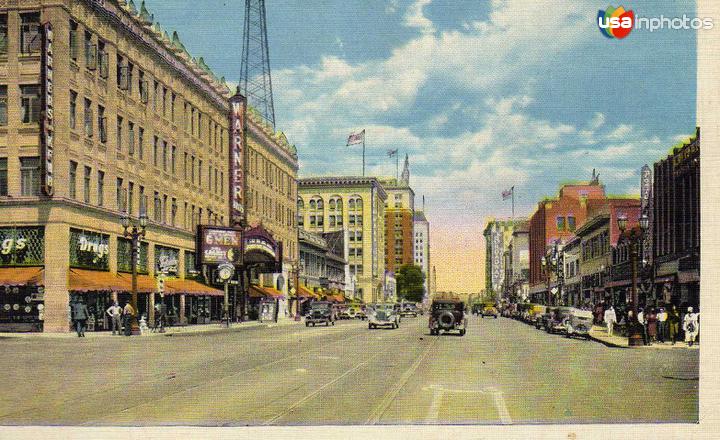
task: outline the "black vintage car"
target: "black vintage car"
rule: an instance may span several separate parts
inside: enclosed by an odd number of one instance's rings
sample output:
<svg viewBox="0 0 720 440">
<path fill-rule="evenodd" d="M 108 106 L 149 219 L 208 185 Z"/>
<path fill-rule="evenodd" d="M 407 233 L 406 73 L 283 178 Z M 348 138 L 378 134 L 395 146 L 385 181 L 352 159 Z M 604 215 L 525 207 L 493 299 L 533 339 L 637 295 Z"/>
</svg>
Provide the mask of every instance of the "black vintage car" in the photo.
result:
<svg viewBox="0 0 720 440">
<path fill-rule="evenodd" d="M 314 326 L 320 323 L 324 323 L 326 326 L 335 325 L 335 317 L 333 311 L 332 303 L 325 301 L 318 301 L 311 303 L 309 310 L 305 318 L 305 326 Z"/>
<path fill-rule="evenodd" d="M 455 330 L 459 331 L 460 336 L 465 336 L 467 325 L 467 320 L 465 303 L 459 300 L 445 299 L 437 299 L 432 302 L 430 314 L 429 325 L 431 335 L 439 335 L 440 331 L 448 332 Z"/>
</svg>

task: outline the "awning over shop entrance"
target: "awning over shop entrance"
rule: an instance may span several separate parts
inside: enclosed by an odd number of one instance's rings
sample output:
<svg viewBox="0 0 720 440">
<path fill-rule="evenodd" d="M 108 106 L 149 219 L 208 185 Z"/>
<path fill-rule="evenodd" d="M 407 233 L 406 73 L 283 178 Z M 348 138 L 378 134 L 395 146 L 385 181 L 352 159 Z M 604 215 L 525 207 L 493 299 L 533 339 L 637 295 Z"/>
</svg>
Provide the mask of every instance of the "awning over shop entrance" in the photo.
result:
<svg viewBox="0 0 720 440">
<path fill-rule="evenodd" d="M 192 296 L 225 296 L 223 291 L 203 284 L 193 280 L 171 279 L 166 281 L 165 286 L 170 288 L 172 292 L 171 294 L 184 294 Z"/>
<path fill-rule="evenodd" d="M 320 295 L 318 295 L 306 287 L 301 285 L 298 290 L 298 295 L 299 297 L 310 298 L 318 299 Z"/>
<path fill-rule="evenodd" d="M 11 267 L 9 268 L 0 268 L 0 286 L 13 286 L 35 285 L 33 286 L 43 285 L 44 281 L 43 272 L 43 268 L 39 267 Z"/>
<path fill-rule="evenodd" d="M 273 288 L 254 285 L 251 285 L 249 291 L 249 295 L 255 298 L 262 297 L 266 297 L 276 299 L 283 299 L 284 295 L 279 291 Z"/>
<path fill-rule="evenodd" d="M 69 272 L 68 277 L 70 291 L 81 292 L 106 291 L 118 292 L 129 291 L 131 286 L 122 276 L 108 272 L 72 268 Z"/>
</svg>

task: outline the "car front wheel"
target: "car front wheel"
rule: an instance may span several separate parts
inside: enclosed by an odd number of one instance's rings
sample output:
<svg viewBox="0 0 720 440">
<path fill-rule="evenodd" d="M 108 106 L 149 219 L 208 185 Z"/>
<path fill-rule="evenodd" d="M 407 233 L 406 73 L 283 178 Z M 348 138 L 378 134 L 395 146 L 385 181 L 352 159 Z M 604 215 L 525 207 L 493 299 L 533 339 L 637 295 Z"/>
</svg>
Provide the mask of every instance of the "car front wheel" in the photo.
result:
<svg viewBox="0 0 720 440">
<path fill-rule="evenodd" d="M 466 330 L 465 329 L 461 329 L 460 332 L 460 336 L 464 336 L 466 332 Z"/>
</svg>

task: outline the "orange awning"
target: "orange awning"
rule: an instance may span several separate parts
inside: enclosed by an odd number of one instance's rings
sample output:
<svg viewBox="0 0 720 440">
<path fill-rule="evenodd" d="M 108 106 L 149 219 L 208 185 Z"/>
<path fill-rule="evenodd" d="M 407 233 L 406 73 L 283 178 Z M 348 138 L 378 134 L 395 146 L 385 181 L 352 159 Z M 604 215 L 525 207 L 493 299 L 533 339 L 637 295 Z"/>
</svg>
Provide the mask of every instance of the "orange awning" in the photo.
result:
<svg viewBox="0 0 720 440">
<path fill-rule="evenodd" d="M 302 297 L 311 298 L 319 298 L 319 296 L 305 286 L 300 285 L 298 291 L 298 296 Z"/>
<path fill-rule="evenodd" d="M 108 272 L 79 269 L 74 268 L 69 271 L 68 277 L 69 279 L 69 290 L 79 292 L 102 291 L 109 291 L 122 292 L 131 290 L 131 284 L 120 275 Z"/>
<path fill-rule="evenodd" d="M 137 293 L 152 293 L 157 291 L 157 282 L 156 278 L 149 275 L 137 275 Z M 118 275 L 124 279 L 127 284 L 127 292 L 131 291 L 132 285 L 132 274 L 123 273 Z M 166 283 L 165 294 L 172 294 L 170 293 Z"/>
<path fill-rule="evenodd" d="M 250 287 L 249 295 L 252 297 L 268 297 L 277 299 L 284 298 L 284 295 L 279 291 L 274 288 L 252 285 Z"/>
<path fill-rule="evenodd" d="M 44 281 L 43 272 L 43 267 L 12 267 L 10 268 L 0 268 L 0 286 L 13 286 L 36 285 L 43 285 Z"/>
<path fill-rule="evenodd" d="M 224 296 L 224 291 L 205 285 L 194 280 L 184 279 L 168 279 L 165 284 L 166 294 L 184 294 L 194 296 Z M 172 291 L 167 293 L 168 288 Z"/>
</svg>

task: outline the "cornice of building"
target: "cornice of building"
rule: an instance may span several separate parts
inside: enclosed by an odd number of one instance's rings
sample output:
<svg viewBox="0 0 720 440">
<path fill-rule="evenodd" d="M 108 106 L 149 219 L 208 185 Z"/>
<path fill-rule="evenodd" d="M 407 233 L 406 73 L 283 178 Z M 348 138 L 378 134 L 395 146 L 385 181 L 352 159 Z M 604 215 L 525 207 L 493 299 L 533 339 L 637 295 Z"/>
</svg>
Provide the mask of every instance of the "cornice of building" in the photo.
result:
<svg viewBox="0 0 720 440">
<path fill-rule="evenodd" d="M 349 187 L 366 186 L 377 189 L 380 196 L 383 200 L 387 198 L 387 193 L 380 183 L 377 178 L 373 177 L 341 176 L 320 176 L 318 177 L 298 178 L 298 187 L 302 189 L 303 187 L 307 188 L 326 187 Z"/>
<path fill-rule="evenodd" d="M 248 109 L 247 127 L 249 135 L 269 150 L 279 159 L 283 161 L 286 165 L 290 167 L 297 173 L 299 169 L 297 151 L 295 147 L 289 144 L 286 137 L 283 132 L 272 133 L 271 130 L 258 118 L 254 117 L 249 107 Z"/>
<path fill-rule="evenodd" d="M 144 46 L 178 74 L 186 80 L 224 112 L 229 110 L 228 100 L 230 93 L 224 78 L 218 79 L 205 63 L 203 58 L 196 59 L 189 54 L 180 40 L 177 32 L 173 32 L 172 38 L 163 30 L 158 22 L 154 22 L 154 16 L 148 12 L 143 1 L 139 10 L 133 0 L 80 0 L 101 16 L 132 37 L 139 43 Z"/>
</svg>

